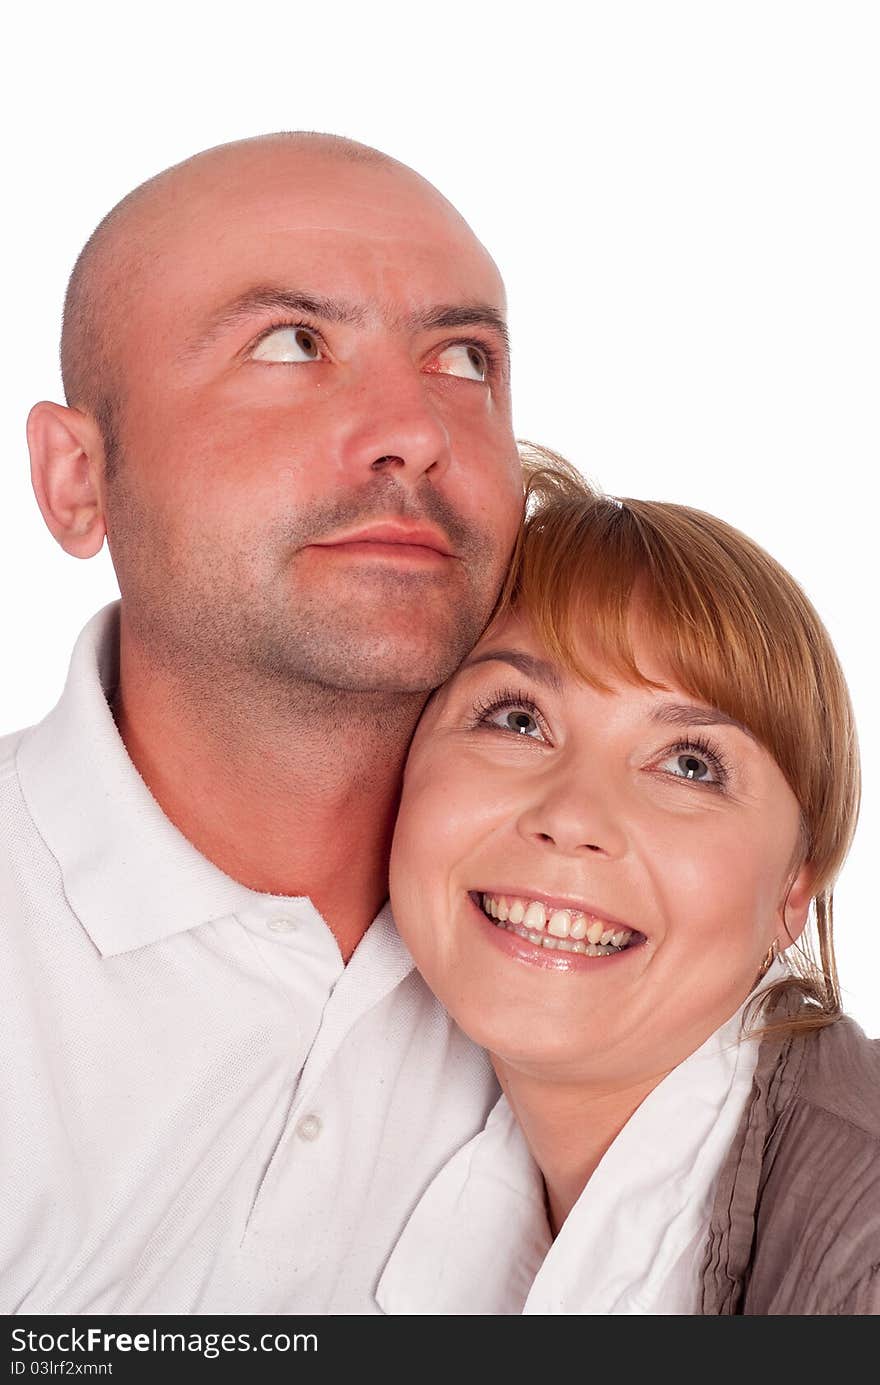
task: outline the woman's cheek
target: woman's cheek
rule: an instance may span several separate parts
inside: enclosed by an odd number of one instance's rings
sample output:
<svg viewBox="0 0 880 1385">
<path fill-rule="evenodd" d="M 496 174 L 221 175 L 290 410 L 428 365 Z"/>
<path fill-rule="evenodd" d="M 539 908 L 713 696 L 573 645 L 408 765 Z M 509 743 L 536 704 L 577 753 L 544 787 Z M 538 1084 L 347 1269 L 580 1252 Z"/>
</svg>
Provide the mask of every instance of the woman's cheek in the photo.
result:
<svg viewBox="0 0 880 1385">
<path fill-rule="evenodd" d="M 720 824 L 712 823 L 702 832 L 675 843 L 658 844 L 653 859 L 658 894 L 663 900 L 663 913 L 674 928 L 674 933 L 693 946 L 709 946 L 736 951 L 759 948 L 764 931 L 774 913 L 778 883 L 778 856 L 772 834 L 758 834 L 740 824 L 719 831 Z"/>
<path fill-rule="evenodd" d="M 435 775 L 423 770 L 407 776 L 393 839 L 389 871 L 391 897 L 397 924 L 408 943 L 408 930 L 418 928 L 426 915 L 431 915 L 438 907 L 438 881 L 442 880 L 448 856 L 447 838 L 449 830 L 448 816 L 456 797 L 438 782 L 439 766 Z"/>
<path fill-rule="evenodd" d="M 433 754 L 418 752 L 411 756 L 407 769 L 398 820 L 398 832 L 402 828 L 408 841 L 414 842 L 418 836 L 431 834 L 458 857 L 479 838 L 486 825 L 506 811 L 501 807 L 510 797 L 510 777 L 492 775 L 492 767 L 481 757 L 458 753 L 454 745 L 442 742 Z"/>
<path fill-rule="evenodd" d="M 506 816 L 498 794 L 485 792 L 485 774 L 467 762 L 439 754 L 430 756 L 420 755 L 409 764 L 394 837 L 389 872 L 392 903 L 398 928 L 418 963 L 422 964 L 430 953 L 450 948 L 455 931 L 454 917 L 466 890 L 472 888 L 474 871 L 479 869 L 482 843 L 492 835 L 493 825 Z"/>
</svg>

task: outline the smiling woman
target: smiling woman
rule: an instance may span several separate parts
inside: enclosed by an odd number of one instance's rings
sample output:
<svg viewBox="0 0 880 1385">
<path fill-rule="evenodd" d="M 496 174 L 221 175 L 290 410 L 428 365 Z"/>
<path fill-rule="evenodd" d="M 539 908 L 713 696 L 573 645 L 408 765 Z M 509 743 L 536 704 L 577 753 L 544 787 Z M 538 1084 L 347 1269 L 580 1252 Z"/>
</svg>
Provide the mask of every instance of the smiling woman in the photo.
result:
<svg viewBox="0 0 880 1385">
<path fill-rule="evenodd" d="M 752 541 L 714 517 L 680 506 L 596 496 L 556 458 L 546 470 L 533 453 L 530 509 L 498 613 L 480 643 L 426 710 L 411 749 L 392 858 L 394 917 L 424 976 L 467 1033 L 489 1049 L 505 1094 L 482 1135 L 440 1175 L 415 1213 L 383 1278 L 379 1299 L 388 1312 L 667 1313 L 866 1313 L 880 1311 L 875 1245 L 880 1224 L 879 1052 L 841 1012 L 832 945 L 832 888 L 854 832 L 860 795 L 856 738 L 846 685 L 826 631 L 795 581 Z M 422 1302 L 417 1264 L 447 1265 L 441 1292 Z M 508 1247 L 509 1264 L 498 1270 L 498 1246 Z"/>
</svg>

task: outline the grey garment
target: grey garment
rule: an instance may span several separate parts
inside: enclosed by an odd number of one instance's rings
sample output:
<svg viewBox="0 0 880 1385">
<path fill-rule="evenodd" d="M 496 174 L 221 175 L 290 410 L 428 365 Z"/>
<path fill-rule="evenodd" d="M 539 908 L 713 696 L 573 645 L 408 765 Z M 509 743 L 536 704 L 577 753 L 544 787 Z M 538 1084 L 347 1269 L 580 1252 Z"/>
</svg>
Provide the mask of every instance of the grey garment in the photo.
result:
<svg viewBox="0 0 880 1385">
<path fill-rule="evenodd" d="M 828 1027 L 802 1036 L 763 1037 L 748 1106 L 718 1180 L 703 1275 L 701 1315 L 880 1315 L 880 1040 L 870 1041 L 853 1021 L 843 1016 Z M 797 1013 L 801 1001 L 790 996 L 782 1004 L 789 1014 Z"/>
</svg>

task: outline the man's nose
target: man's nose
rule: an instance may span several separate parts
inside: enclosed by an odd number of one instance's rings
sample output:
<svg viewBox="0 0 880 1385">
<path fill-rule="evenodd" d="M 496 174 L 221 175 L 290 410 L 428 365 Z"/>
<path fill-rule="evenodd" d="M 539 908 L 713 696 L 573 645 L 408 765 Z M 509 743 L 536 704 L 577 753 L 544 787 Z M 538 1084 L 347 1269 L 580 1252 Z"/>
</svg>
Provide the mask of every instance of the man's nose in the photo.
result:
<svg viewBox="0 0 880 1385">
<path fill-rule="evenodd" d="M 539 845 L 563 854 L 577 856 L 593 855 L 613 859 L 625 854 L 627 838 L 621 805 L 613 802 L 611 796 L 598 781 L 587 777 L 574 766 L 563 772 L 557 769 L 549 776 L 533 785 L 528 804 L 520 814 L 517 823 L 518 834 L 531 846 Z"/>
<path fill-rule="evenodd" d="M 416 482 L 429 473 L 436 480 L 447 470 L 451 457 L 451 441 L 447 428 L 432 399 L 424 376 L 410 361 L 401 361 L 388 364 L 378 377 L 361 384 L 353 412 L 353 425 L 347 436 L 345 448 L 349 464 L 356 472 L 390 473 L 400 482 Z"/>
</svg>

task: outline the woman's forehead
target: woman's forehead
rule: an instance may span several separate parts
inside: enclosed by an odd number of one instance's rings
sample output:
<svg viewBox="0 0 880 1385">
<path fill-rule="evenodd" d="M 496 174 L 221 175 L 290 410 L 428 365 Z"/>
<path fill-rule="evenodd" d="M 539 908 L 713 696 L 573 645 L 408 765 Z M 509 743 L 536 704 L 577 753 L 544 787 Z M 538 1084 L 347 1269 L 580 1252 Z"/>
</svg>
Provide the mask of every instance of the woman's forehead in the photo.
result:
<svg viewBox="0 0 880 1385">
<path fill-rule="evenodd" d="M 626 649 L 606 651 L 592 634 L 586 617 L 582 622 L 571 652 L 573 660 L 540 636 L 526 614 L 516 611 L 507 612 L 493 621 L 454 675 L 453 680 L 476 666 L 502 660 L 528 677 L 558 692 L 566 684 L 586 681 L 608 689 L 619 683 L 648 685 L 655 684 L 662 690 L 683 692 L 658 641 L 651 639 L 647 618 L 632 604 L 626 623 Z M 631 659 L 640 678 L 632 676 Z"/>
</svg>

